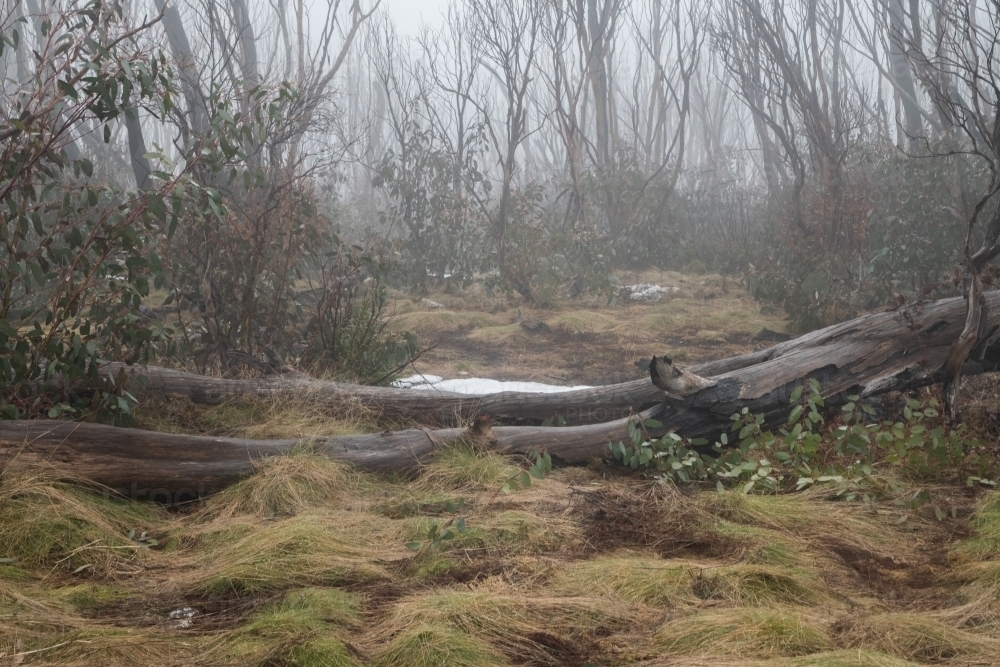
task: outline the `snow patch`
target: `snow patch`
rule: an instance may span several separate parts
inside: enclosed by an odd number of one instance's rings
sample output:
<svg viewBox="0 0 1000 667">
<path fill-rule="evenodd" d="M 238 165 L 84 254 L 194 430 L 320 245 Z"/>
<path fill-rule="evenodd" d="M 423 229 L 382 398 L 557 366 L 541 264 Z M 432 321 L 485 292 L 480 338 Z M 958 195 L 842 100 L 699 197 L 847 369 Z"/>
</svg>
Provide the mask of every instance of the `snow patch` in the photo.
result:
<svg viewBox="0 0 1000 667">
<path fill-rule="evenodd" d="M 627 286 L 622 289 L 622 295 L 633 301 L 652 303 L 658 302 L 663 296 L 680 290 L 675 286 L 662 286 L 654 284 L 636 284 Z"/>
<path fill-rule="evenodd" d="M 199 613 L 197 610 L 190 607 L 187 607 L 171 611 L 168 615 L 168 620 L 175 620 L 180 621 L 176 624 L 178 628 L 186 629 L 192 626 L 192 618 Z"/>
<path fill-rule="evenodd" d="M 395 387 L 419 390 L 435 390 L 474 395 L 484 395 L 507 391 L 518 392 L 543 393 L 555 393 L 592 388 L 588 386 L 566 386 L 524 381 L 501 381 L 483 378 L 464 378 L 445 380 L 440 376 L 419 374 L 400 379 L 391 384 Z"/>
</svg>

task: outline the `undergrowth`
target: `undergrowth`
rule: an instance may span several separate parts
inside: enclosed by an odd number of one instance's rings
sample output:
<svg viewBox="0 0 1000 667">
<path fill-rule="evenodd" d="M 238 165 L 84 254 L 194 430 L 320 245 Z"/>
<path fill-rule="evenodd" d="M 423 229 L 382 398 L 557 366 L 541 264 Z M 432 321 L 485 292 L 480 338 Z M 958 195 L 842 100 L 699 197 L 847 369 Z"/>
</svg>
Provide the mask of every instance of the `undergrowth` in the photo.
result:
<svg viewBox="0 0 1000 667">
<path fill-rule="evenodd" d="M 816 379 L 791 391 L 790 413 L 777 431 L 766 428 L 764 415 L 751 414 L 746 408 L 731 417 L 731 429 L 709 447 L 706 439 L 686 439 L 671 431 L 658 438 L 649 437 L 649 431 L 663 428 L 657 419 L 629 423 L 630 443 L 620 442 L 609 445 L 612 458 L 634 469 L 644 469 L 660 482 L 677 483 L 715 482 L 717 488 L 740 487 L 744 493 L 780 493 L 824 486 L 832 496 L 851 501 L 911 493 L 904 500 L 910 506 L 931 505 L 939 520 L 956 508 L 941 506 L 920 482 L 962 482 L 970 487 L 996 488 L 997 460 L 995 452 L 987 451 L 986 443 L 961 424 L 948 424 L 942 418 L 936 397 L 903 397 L 898 419 L 880 418 L 876 409 L 852 395 L 834 416 L 827 409 Z"/>
<path fill-rule="evenodd" d="M 651 452 L 642 477 L 601 465 L 554 469 L 545 454 L 513 460 L 467 442 L 449 443 L 412 478 L 383 477 L 346 468 L 307 447 L 260 463 L 256 474 L 196 505 L 172 509 L 122 500 L 41 474 L 0 479 L 0 663 L 79 665 L 281 665 L 285 666 L 580 665 L 835 667 L 991 664 L 1000 646 L 1000 499 L 978 472 L 980 447 L 968 432 L 943 430 L 930 442 L 939 426 L 932 403 L 903 406 L 900 419 L 887 424 L 861 407 L 848 408 L 835 420 L 807 387 L 787 423 L 773 433 L 748 414 L 733 420 L 733 455 L 696 453 L 701 445 L 673 438 L 633 440 L 626 453 Z M 752 459 L 758 464 L 752 475 L 738 466 Z M 692 453 L 701 463 L 683 464 Z"/>
</svg>

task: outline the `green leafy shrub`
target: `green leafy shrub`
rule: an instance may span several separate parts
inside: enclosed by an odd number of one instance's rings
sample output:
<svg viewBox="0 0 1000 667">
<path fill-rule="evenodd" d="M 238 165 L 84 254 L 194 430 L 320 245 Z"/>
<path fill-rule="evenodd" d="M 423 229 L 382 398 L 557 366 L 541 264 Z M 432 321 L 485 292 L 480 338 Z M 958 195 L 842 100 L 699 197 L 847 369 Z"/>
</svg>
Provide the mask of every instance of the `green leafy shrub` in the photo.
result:
<svg viewBox="0 0 1000 667">
<path fill-rule="evenodd" d="M 171 77 L 164 55 L 141 49 L 137 32 L 127 25 L 120 2 L 93 2 L 58 12 L 39 26 L 44 38 L 35 56 L 38 76 L 6 93 L 0 123 L 0 302 L 0 415 L 5 418 L 99 414 L 112 422 L 129 422 L 133 400 L 119 382 L 99 376 L 98 365 L 105 360 L 141 361 L 170 333 L 140 311 L 141 301 L 162 273 L 154 239 L 181 205 L 200 190 L 188 175 L 196 160 L 172 171 L 165 157 L 155 155 L 167 171 L 154 171 L 146 190 L 137 193 L 95 179 L 93 162 L 80 155 L 73 136 L 92 127 L 109 143 L 113 126 L 136 114 L 141 105 L 161 114 L 171 105 Z M 14 23 L 0 32 L 0 58 L 18 46 L 20 23 Z M 77 393 L 80 382 L 99 390 Z"/>
<path fill-rule="evenodd" d="M 672 432 L 658 438 L 648 438 L 646 432 L 662 426 L 657 420 L 628 424 L 631 443 L 619 442 L 610 444 L 611 457 L 629 467 L 651 470 L 658 480 L 683 483 L 715 481 L 718 487 L 740 485 L 744 491 L 769 493 L 805 489 L 815 485 L 830 485 L 847 500 L 866 497 L 880 482 L 873 476 L 876 459 L 899 467 L 911 475 L 926 477 L 961 473 L 969 463 L 984 465 L 986 461 L 969 461 L 982 443 L 962 426 L 948 426 L 941 421 L 936 398 L 923 401 L 906 398 L 900 421 L 875 422 L 876 409 L 860 403 L 857 395 L 841 407 L 842 418 L 831 426 L 824 415 L 825 405 L 818 382 L 811 379 L 806 386 L 798 386 L 791 395 L 791 408 L 787 420 L 775 433 L 765 427 L 764 415 L 754 415 L 746 409 L 732 416 L 730 433 L 725 433 L 710 447 L 705 439 L 688 440 Z M 981 476 L 968 476 L 969 483 L 992 485 L 992 480 Z M 931 500 L 917 492 L 911 500 L 914 505 Z"/>
</svg>

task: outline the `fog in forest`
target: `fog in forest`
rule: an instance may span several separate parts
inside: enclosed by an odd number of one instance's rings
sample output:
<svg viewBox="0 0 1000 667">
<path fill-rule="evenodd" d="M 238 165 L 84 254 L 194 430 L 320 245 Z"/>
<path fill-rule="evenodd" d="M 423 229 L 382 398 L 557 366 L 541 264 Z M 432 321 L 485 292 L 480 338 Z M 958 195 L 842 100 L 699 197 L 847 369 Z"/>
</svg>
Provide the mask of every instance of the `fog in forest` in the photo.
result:
<svg viewBox="0 0 1000 667">
<path fill-rule="evenodd" d="M 795 331 L 805 331 L 918 297 L 957 295 L 970 280 L 989 285 L 998 231 L 995 49 L 999 27 L 996 3 L 937 0 L 792 0 L 787 2 L 663 0 L 467 0 L 451 2 L 256 0 L 96 3 L 7 0 L 2 13 L 4 98 L 6 249 L 22 263 L 5 275 L 2 308 L 8 322 L 71 321 L 92 296 L 91 283 L 117 279 L 101 313 L 119 354 L 144 356 L 159 345 L 195 357 L 200 367 L 231 368 L 230 352 L 336 366 L 343 362 L 340 319 L 361 317 L 335 285 L 374 279 L 365 338 L 381 327 L 386 288 L 419 296 L 435 289 L 481 288 L 538 307 L 586 295 L 619 298 L 622 270 L 653 269 L 718 274 L 732 279 L 762 304 L 784 309 Z M 115 318 L 155 290 L 179 313 L 169 340 Z M 7 371 L 29 377 L 45 367 L 47 354 L 27 353 Z M 415 351 L 415 341 L 404 336 L 387 356 L 400 361 Z M 371 362 L 383 371 L 352 369 L 368 380 L 386 380 L 395 365 Z"/>
<path fill-rule="evenodd" d="M 486 667 L 581 665 L 820 667 L 996 664 L 1000 648 L 1000 310 L 1000 0 L 0 0 L 0 664 Z"/>
</svg>

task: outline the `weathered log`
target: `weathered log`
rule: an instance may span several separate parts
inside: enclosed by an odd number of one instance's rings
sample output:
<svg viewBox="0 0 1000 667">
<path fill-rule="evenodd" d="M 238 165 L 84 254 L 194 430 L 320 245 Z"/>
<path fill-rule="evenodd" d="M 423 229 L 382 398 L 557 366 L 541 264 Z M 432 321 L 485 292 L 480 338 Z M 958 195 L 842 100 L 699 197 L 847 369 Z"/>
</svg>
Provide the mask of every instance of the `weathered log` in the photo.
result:
<svg viewBox="0 0 1000 667">
<path fill-rule="evenodd" d="M 403 472 L 414 469 L 429 457 L 437 446 L 470 433 L 465 429 L 455 428 L 438 430 L 416 429 L 363 435 L 318 437 L 302 440 L 255 440 L 170 434 L 96 424 L 41 420 L 37 421 L 0 421 L 0 471 L 3 475 L 48 466 L 55 475 L 89 480 L 129 497 L 171 503 L 182 502 L 213 493 L 253 472 L 260 459 L 288 453 L 295 446 L 308 442 L 316 452 L 365 469 L 384 472 Z M 582 463 L 606 451 L 608 443 L 628 438 L 628 418 L 607 423 L 563 428 L 519 426 L 478 429 L 472 435 L 477 442 L 506 454 L 526 453 L 544 449 L 556 458 L 571 463 Z M 658 406 L 640 416 L 644 419 L 661 411 Z"/>
<path fill-rule="evenodd" d="M 716 387 L 699 393 L 691 408 L 703 411 L 709 406 L 725 413 L 738 405 L 766 413 L 786 406 L 766 397 L 771 391 L 786 396 L 788 390 L 809 376 L 821 380 L 825 395 L 841 394 L 852 388 L 866 395 L 917 387 L 943 380 L 941 372 L 950 347 L 961 333 L 966 317 L 965 300 L 956 298 L 913 304 L 898 310 L 876 313 L 828 327 L 750 354 L 695 365 L 686 369 L 695 375 L 717 379 Z M 264 398 L 293 396 L 335 406 L 359 403 L 389 416 L 413 419 L 422 423 L 453 424 L 485 413 L 504 423 L 539 422 L 560 415 L 569 424 L 586 424 L 617 420 L 662 402 L 663 394 L 648 378 L 612 385 L 552 394 L 507 392 L 478 396 L 446 392 L 349 385 L 297 377 L 272 377 L 238 380 L 207 377 L 154 367 L 140 368 L 110 364 L 104 371 L 117 374 L 120 369 L 146 376 L 146 392 L 157 395 L 180 395 L 200 404 L 216 404 L 240 396 Z M 984 359 L 964 370 L 964 374 L 996 370 L 1000 361 L 1000 345 L 988 349 Z M 984 294 L 992 330 L 1000 321 L 1000 290 Z"/>
<path fill-rule="evenodd" d="M 797 339 L 776 345 L 758 356 L 754 363 L 710 378 L 711 382 L 682 401 L 669 401 L 677 409 L 663 420 L 667 427 L 689 438 L 714 438 L 731 416 L 744 408 L 765 418 L 769 426 L 788 414 L 791 393 L 810 378 L 819 381 L 826 405 L 836 406 L 847 402 L 852 395 L 867 398 L 891 391 L 906 391 L 942 382 L 945 377 L 945 363 L 952 345 L 965 328 L 966 311 L 964 298 L 956 298 L 911 304 L 902 309 L 872 314 L 807 334 Z M 1000 370 L 1000 345 L 986 345 L 982 360 L 968 364 L 962 374 L 969 375 Z M 983 294 L 990 320 L 990 331 L 999 323 L 996 309 L 1000 302 L 1000 290 Z"/>
<path fill-rule="evenodd" d="M 558 393 L 502 392 L 486 395 L 474 395 L 436 390 L 420 390 L 347 384 L 300 377 L 274 376 L 245 379 L 229 379 L 197 375 L 158 367 L 141 367 L 109 364 L 101 369 L 103 373 L 117 376 L 123 368 L 128 374 L 145 377 L 145 386 L 139 390 L 144 395 L 157 397 L 180 396 L 202 405 L 215 405 L 240 397 L 283 400 L 291 397 L 335 409 L 362 406 L 390 418 L 415 420 L 421 423 L 448 425 L 467 421 L 479 414 L 488 414 L 505 423 L 541 422 L 559 415 L 569 424 L 588 424 L 612 421 L 657 404 L 662 400 L 662 393 L 646 378 L 619 384 Z"/>
<path fill-rule="evenodd" d="M 948 351 L 965 326 L 965 300 L 957 298 L 908 306 L 906 310 L 878 313 L 808 334 L 760 352 L 693 367 L 686 372 L 699 376 L 690 395 L 669 397 L 667 406 L 659 405 L 643 413 L 643 418 L 655 413 L 664 426 L 652 435 L 671 430 L 690 438 L 713 438 L 730 424 L 730 416 L 746 408 L 773 423 L 787 414 L 791 392 L 810 378 L 818 379 L 828 405 L 838 405 L 855 393 L 865 398 L 889 391 L 904 391 L 942 381 Z M 0 421 L 0 470 L 14 471 L 42 463 L 62 464 L 77 475 L 134 495 L 172 501 L 213 491 L 253 471 L 255 461 L 267 456 L 284 454 L 300 440 L 260 441 L 164 434 L 90 424 Z M 368 388 L 392 406 L 397 396 L 407 410 L 425 410 L 432 415 L 484 412 L 486 406 L 508 406 L 507 416 L 547 415 L 576 404 L 592 410 L 601 405 L 573 403 L 585 395 L 589 401 L 627 388 L 648 397 L 635 402 L 661 401 L 665 395 L 648 380 L 612 387 L 562 394 L 501 394 L 479 397 L 430 392 Z M 373 470 L 407 470 L 423 461 L 440 442 L 462 436 L 462 429 L 419 429 L 354 436 L 312 438 L 315 449 L 335 459 Z M 491 446 L 503 453 L 523 453 L 542 448 L 566 462 L 580 462 L 605 454 L 609 442 L 627 439 L 627 418 L 595 424 L 563 427 L 515 426 L 493 428 Z M 151 385 L 168 390 L 163 378 L 177 378 L 193 399 L 202 391 L 219 391 L 219 380 L 167 373 L 152 376 Z M 991 346 L 977 365 L 966 367 L 965 375 L 1000 368 L 1000 346 Z M 1000 291 L 984 294 L 992 328 L 1000 310 Z M 272 392 L 275 382 L 246 381 L 237 388 Z M 281 386 L 281 391 L 315 390 L 315 384 L 296 381 Z M 672 365 L 661 359 L 652 366 L 665 377 L 676 373 Z M 543 411 L 532 411 L 532 401 L 556 397 Z"/>
</svg>

